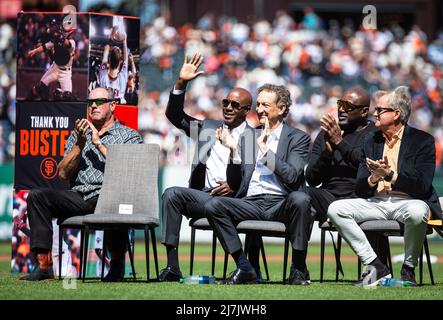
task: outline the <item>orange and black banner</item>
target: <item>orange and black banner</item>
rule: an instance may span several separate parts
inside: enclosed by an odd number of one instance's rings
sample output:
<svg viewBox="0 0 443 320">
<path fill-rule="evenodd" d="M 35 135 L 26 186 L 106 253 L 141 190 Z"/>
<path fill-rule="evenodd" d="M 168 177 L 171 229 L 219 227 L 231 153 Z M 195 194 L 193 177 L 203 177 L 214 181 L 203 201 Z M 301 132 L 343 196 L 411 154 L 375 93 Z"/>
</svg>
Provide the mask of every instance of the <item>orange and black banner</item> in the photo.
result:
<svg viewBox="0 0 443 320">
<path fill-rule="evenodd" d="M 45 102 L 17 102 L 16 121 L 16 136 L 14 186 L 16 190 L 39 188 L 46 188 L 69 189 L 69 183 L 59 179 L 57 173 L 57 166 L 63 157 L 65 145 L 70 134 L 74 127 L 75 119 L 86 118 L 86 104 L 83 102 Z"/>
</svg>

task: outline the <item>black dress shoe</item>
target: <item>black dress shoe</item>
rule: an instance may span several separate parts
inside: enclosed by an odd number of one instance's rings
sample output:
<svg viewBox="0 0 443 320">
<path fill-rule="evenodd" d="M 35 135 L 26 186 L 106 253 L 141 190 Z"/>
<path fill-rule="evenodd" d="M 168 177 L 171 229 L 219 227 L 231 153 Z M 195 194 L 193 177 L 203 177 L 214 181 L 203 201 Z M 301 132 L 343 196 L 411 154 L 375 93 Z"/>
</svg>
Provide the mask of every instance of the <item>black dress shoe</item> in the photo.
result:
<svg viewBox="0 0 443 320">
<path fill-rule="evenodd" d="M 245 271 L 238 268 L 232 272 L 229 277 L 229 278 L 224 281 L 218 283 L 221 284 L 226 284 L 230 285 L 237 284 L 257 284 L 257 275 L 254 269 L 252 269 L 249 271 Z"/>
<path fill-rule="evenodd" d="M 106 276 L 103 278 L 103 282 L 122 282 L 124 279 L 124 270 L 119 269 L 111 267 Z"/>
<path fill-rule="evenodd" d="M 288 280 L 288 283 L 292 285 L 309 285 L 310 283 L 310 277 L 309 272 L 306 268 L 303 272 L 297 269 L 292 269 L 294 270 L 291 270 L 290 276 Z"/>
<path fill-rule="evenodd" d="M 41 269 L 40 266 L 37 266 L 32 273 L 29 274 L 20 278 L 20 280 L 31 281 L 39 281 L 43 280 L 54 279 L 54 276 L 52 268 L 48 269 Z"/>
<path fill-rule="evenodd" d="M 174 269 L 169 266 L 165 267 L 167 268 L 162 269 L 160 274 L 159 277 L 159 281 L 162 282 L 178 282 L 183 277 L 182 273 L 178 270 Z"/>
</svg>

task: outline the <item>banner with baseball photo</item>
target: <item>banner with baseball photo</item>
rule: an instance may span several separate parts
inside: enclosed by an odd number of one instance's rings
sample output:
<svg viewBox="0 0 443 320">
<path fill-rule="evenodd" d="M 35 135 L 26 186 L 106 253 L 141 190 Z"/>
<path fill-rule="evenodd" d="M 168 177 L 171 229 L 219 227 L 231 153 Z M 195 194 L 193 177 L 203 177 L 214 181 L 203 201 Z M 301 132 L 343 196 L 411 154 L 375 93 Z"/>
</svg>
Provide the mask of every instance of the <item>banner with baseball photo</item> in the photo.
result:
<svg viewBox="0 0 443 320">
<path fill-rule="evenodd" d="M 65 102 L 61 103 L 47 102 L 18 102 L 16 116 L 16 150 L 14 180 L 13 205 L 12 256 L 12 272 L 30 273 L 36 265 L 35 256 L 31 253 L 29 243 L 30 229 L 27 214 L 27 205 L 26 200 L 30 189 L 41 188 L 69 189 L 69 184 L 58 178 L 57 166 L 63 157 L 65 144 L 74 127 L 75 119 L 86 118 L 86 106 L 81 102 Z M 62 263 L 62 276 L 74 276 L 79 273 L 80 261 L 80 230 L 67 229 L 63 237 L 62 249 L 64 253 Z M 87 275 L 99 276 L 101 269 L 102 246 L 103 232 L 98 230 L 90 239 L 91 246 L 88 252 L 88 263 Z M 53 241 L 52 254 L 54 262 L 54 273 L 58 276 L 58 234 L 59 230 L 56 219 L 53 219 Z M 105 273 L 109 267 L 109 256 L 106 260 Z M 131 234 L 132 242 L 134 238 L 132 230 Z M 130 271 L 130 265 L 125 268 Z"/>
<path fill-rule="evenodd" d="M 17 101 L 86 101 L 88 93 L 96 87 L 107 87 L 113 89 L 116 97 L 121 105 L 138 106 L 139 70 L 140 53 L 139 42 L 140 22 L 139 18 L 106 14 L 86 13 L 53 13 L 23 12 L 18 14 L 17 35 Z"/>
<path fill-rule="evenodd" d="M 89 90 L 99 87 L 109 87 L 113 88 L 115 96 L 119 100 L 119 104 L 137 106 L 138 104 L 139 72 L 140 51 L 139 45 L 140 19 L 133 17 L 91 14 L 90 27 L 90 55 Z"/>
<path fill-rule="evenodd" d="M 111 87 L 120 104 L 115 111 L 115 116 L 124 124 L 138 130 L 138 64 L 140 59 L 139 42 L 140 23 L 139 18 L 90 13 L 64 13 L 22 12 L 18 14 L 17 31 L 17 81 L 16 130 L 13 207 L 12 254 L 12 271 L 17 272 L 31 272 L 35 266 L 35 258 L 30 251 L 29 242 L 30 231 L 27 213 L 27 198 L 29 190 L 37 188 L 69 189 L 69 183 L 58 178 L 58 163 L 63 159 L 65 143 L 74 127 L 75 120 L 85 118 L 87 106 L 86 102 L 89 92 L 96 87 Z M 63 236 L 63 252 L 68 253 L 63 255 L 62 268 L 61 272 L 63 276 L 73 275 L 79 272 L 80 235 L 79 230 L 68 229 Z M 89 241 L 92 245 L 88 252 L 90 263 L 86 272 L 90 275 L 98 275 L 102 253 L 102 232 L 98 231 Z M 54 273 L 58 275 L 58 230 L 57 221 L 53 220 L 53 245 Z M 106 259 L 105 271 L 108 267 L 109 259 Z M 131 232 L 132 240 L 135 235 Z"/>
<path fill-rule="evenodd" d="M 69 15 L 61 13 L 22 13 L 18 13 L 17 34 L 17 100 L 36 101 L 87 101 L 89 43 L 89 14 L 79 14 Z"/>
</svg>

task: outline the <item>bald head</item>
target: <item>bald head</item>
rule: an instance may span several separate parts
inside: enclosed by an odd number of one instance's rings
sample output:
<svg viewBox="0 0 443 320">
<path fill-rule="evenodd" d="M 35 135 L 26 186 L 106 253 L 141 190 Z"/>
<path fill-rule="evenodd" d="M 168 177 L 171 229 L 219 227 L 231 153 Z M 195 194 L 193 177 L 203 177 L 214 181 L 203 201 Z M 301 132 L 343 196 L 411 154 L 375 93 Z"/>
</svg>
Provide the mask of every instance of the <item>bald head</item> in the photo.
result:
<svg viewBox="0 0 443 320">
<path fill-rule="evenodd" d="M 356 105 L 369 107 L 370 103 L 370 96 L 368 92 L 364 89 L 358 86 L 357 87 L 353 87 L 346 90 L 342 96 L 342 100 L 344 100 Z"/>
<path fill-rule="evenodd" d="M 225 124 L 230 128 L 234 128 L 238 126 L 246 120 L 246 116 L 250 109 L 252 104 L 252 97 L 249 91 L 243 88 L 235 88 L 230 91 L 225 100 L 226 100 L 230 103 L 223 106 L 223 115 Z"/>
<path fill-rule="evenodd" d="M 249 105 L 250 107 L 252 104 L 252 96 L 249 91 L 243 88 L 238 87 L 231 90 L 228 96 L 230 96 L 232 95 L 237 97 L 238 98 L 238 102 L 243 106 Z"/>
<path fill-rule="evenodd" d="M 369 93 L 362 88 L 357 86 L 347 89 L 343 94 L 339 102 L 338 100 L 339 105 L 338 114 L 339 124 L 342 129 L 343 130 L 351 132 L 367 124 L 367 118 L 369 113 L 370 97 Z"/>
</svg>

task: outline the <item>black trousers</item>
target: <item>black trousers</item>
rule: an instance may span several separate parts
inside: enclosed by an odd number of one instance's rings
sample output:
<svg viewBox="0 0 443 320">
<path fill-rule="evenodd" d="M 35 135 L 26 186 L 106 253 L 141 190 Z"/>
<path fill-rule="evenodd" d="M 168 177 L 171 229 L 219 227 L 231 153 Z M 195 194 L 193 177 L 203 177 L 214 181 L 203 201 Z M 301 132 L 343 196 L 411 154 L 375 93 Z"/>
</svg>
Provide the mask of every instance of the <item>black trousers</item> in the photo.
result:
<svg viewBox="0 0 443 320">
<path fill-rule="evenodd" d="M 47 251 L 52 251 L 52 245 L 53 233 L 52 224 L 52 219 L 56 218 L 61 222 L 70 217 L 74 216 L 85 215 L 94 213 L 98 198 L 98 196 L 85 201 L 79 193 L 71 190 L 41 189 L 34 189 L 29 192 L 27 200 L 27 211 L 31 232 L 30 242 L 31 250 L 36 251 L 40 250 Z M 109 248 L 112 252 L 125 251 L 126 243 L 127 232 L 123 230 L 114 230 L 107 233 L 106 238 L 110 239 Z"/>
<path fill-rule="evenodd" d="M 247 197 L 241 199 L 218 197 L 213 198 L 205 204 L 205 213 L 224 249 L 231 254 L 241 249 L 241 242 L 236 229 L 236 225 L 240 222 L 246 220 L 266 220 L 277 221 L 285 223 L 287 228 L 290 240 L 292 245 L 295 250 L 306 250 L 308 244 L 309 232 L 309 228 L 312 224 L 312 218 L 309 211 L 304 208 L 309 208 L 309 197 L 306 193 L 295 191 L 286 196 L 264 194 Z"/>
<path fill-rule="evenodd" d="M 316 210 L 316 215 L 315 220 L 322 222 L 327 221 L 327 211 L 330 204 L 338 199 L 332 194 L 327 190 L 318 188 L 308 187 L 306 191 L 311 199 L 311 203 L 312 207 Z M 386 265 L 388 259 L 387 255 L 389 243 L 388 238 L 378 233 L 367 232 L 366 235 L 372 247 L 380 260 Z"/>
<path fill-rule="evenodd" d="M 180 230 L 183 216 L 190 218 L 200 218 L 205 217 L 204 208 L 204 204 L 213 198 L 209 193 L 195 189 L 180 187 L 172 187 L 165 190 L 163 194 L 163 215 L 162 244 L 178 247 L 179 243 Z"/>
</svg>

